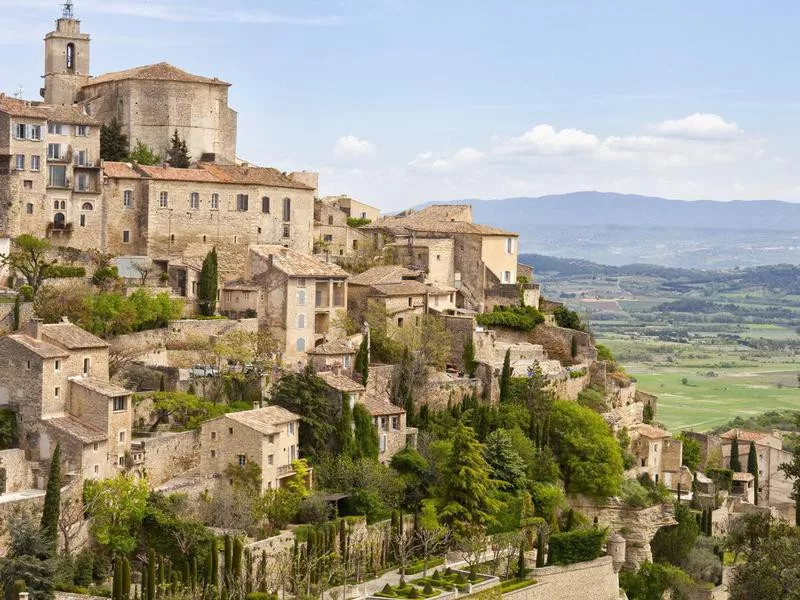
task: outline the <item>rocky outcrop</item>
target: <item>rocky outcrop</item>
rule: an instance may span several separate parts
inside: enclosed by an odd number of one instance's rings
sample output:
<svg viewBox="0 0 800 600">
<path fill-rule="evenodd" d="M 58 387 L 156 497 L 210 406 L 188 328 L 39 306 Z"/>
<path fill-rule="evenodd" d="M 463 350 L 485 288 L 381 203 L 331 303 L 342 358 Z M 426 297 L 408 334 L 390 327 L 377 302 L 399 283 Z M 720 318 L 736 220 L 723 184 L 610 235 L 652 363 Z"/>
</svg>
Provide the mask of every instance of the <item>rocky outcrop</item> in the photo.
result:
<svg viewBox="0 0 800 600">
<path fill-rule="evenodd" d="M 653 560 L 650 544 L 659 528 L 676 524 L 673 506 L 665 504 L 640 509 L 630 507 L 617 500 L 613 499 L 603 502 L 580 496 L 570 497 L 570 507 L 583 513 L 592 520 L 596 517 L 599 525 L 608 527 L 610 531 L 618 533 L 626 540 L 626 551 L 624 568 L 636 570 L 643 563 Z"/>
</svg>

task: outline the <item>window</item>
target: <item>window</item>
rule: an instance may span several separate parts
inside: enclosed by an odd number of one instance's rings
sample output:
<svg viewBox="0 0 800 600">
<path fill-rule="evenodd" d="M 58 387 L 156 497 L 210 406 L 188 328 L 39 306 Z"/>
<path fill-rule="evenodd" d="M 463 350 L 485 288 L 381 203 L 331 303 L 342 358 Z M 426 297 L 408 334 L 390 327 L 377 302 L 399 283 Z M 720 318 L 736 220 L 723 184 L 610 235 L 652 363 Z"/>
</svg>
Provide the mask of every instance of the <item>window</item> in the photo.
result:
<svg viewBox="0 0 800 600">
<path fill-rule="evenodd" d="M 270 212 L 270 198 L 265 196 L 266 197 L 262 197 L 262 213 L 267 214 L 271 213 Z"/>
<path fill-rule="evenodd" d="M 15 124 L 15 131 L 14 135 L 15 139 L 27 139 L 27 130 L 28 126 L 25 124 Z"/>
<path fill-rule="evenodd" d="M 33 190 L 33 180 L 23 180 L 23 189 Z"/>
<path fill-rule="evenodd" d="M 32 154 L 31 159 L 30 169 L 37 172 L 40 171 L 40 156 L 38 155 L 33 155 Z"/>
<path fill-rule="evenodd" d="M 125 441 L 126 432 L 123 430 L 121 431 L 119 431 L 119 433 L 118 437 L 119 443 L 124 443 Z"/>
<path fill-rule="evenodd" d="M 328 225 L 333 225 L 334 221 L 334 220 L 333 216 L 328 216 Z"/>
<path fill-rule="evenodd" d="M 81 210 L 86 211 L 91 211 L 93 210 L 93 206 L 92 203 L 88 202 L 82 203 Z"/>
<path fill-rule="evenodd" d="M 190 194 L 190 208 L 193 209 L 198 209 L 200 201 L 199 197 L 199 193 L 195 192 L 194 192 Z"/>
<path fill-rule="evenodd" d="M 79 218 L 79 224 L 81 227 L 85 227 L 86 223 L 86 215 L 82 214 L 81 214 Z"/>
<path fill-rule="evenodd" d="M 125 460 L 124 455 L 118 455 L 118 457 L 117 462 L 119 466 L 124 466 L 124 464 Z"/>
<path fill-rule="evenodd" d="M 41 140 L 41 125 L 29 125 L 28 128 L 28 133 L 29 139 L 37 141 Z"/>
<path fill-rule="evenodd" d="M 345 355 L 344 357 L 343 355 L 343 366 L 347 369 L 351 368 L 350 367 L 350 357 L 349 355 Z"/>
<path fill-rule="evenodd" d="M 77 125 L 75 128 L 75 135 L 79 137 L 85 137 L 89 136 L 89 131 L 90 133 L 89 127 L 85 125 Z"/>
<path fill-rule="evenodd" d="M 220 194 L 215 193 L 211 194 L 211 209 L 214 210 L 218 210 L 219 208 L 219 195 Z"/>
<path fill-rule="evenodd" d="M 128 230 L 123 230 L 122 235 L 122 242 L 125 243 L 130 243 L 130 231 Z"/>
<path fill-rule="evenodd" d="M 112 410 L 115 412 L 126 411 L 126 399 L 123 395 L 123 397 L 117 397 L 113 398 L 112 403 Z"/>
<path fill-rule="evenodd" d="M 304 352 L 305 350 L 305 339 L 303 338 L 298 338 L 296 342 L 296 350 L 299 352 Z"/>
<path fill-rule="evenodd" d="M 50 165 L 48 169 L 48 185 L 52 187 L 67 188 L 66 166 L 58 166 Z"/>
<path fill-rule="evenodd" d="M 84 173 L 80 173 L 75 176 L 76 182 L 76 187 L 77 191 L 87 191 L 89 188 L 89 183 L 88 176 Z"/>
<path fill-rule="evenodd" d="M 160 191 L 159 203 L 160 208 L 164 208 L 168 207 L 168 192 L 164 191 L 163 191 L 161 193 Z"/>
<path fill-rule="evenodd" d="M 233 435 L 234 431 L 233 427 L 229 427 L 229 435 Z"/>
<path fill-rule="evenodd" d="M 25 155 L 20 154 L 16 154 L 18 155 L 15 155 L 15 168 L 17 171 L 21 171 L 25 169 Z"/>
<path fill-rule="evenodd" d="M 333 240 L 333 235 L 331 234 L 325 234 L 323 238 L 324 242 L 332 242 Z"/>
<path fill-rule="evenodd" d="M 410 307 L 412 307 L 413 303 L 413 299 L 412 297 L 408 297 L 408 301 L 407 299 L 408 305 Z"/>
<path fill-rule="evenodd" d="M 211 459 L 216 457 L 216 450 L 212 449 L 210 452 Z"/>
<path fill-rule="evenodd" d="M 353 250 L 357 250 L 358 248 L 358 240 L 353 240 L 352 244 L 352 248 Z"/>
<path fill-rule="evenodd" d="M 31 362 L 29 359 L 26 363 L 26 370 L 29 371 L 31 370 Z"/>
<path fill-rule="evenodd" d="M 399 416 L 392 416 L 391 421 L 393 430 L 399 430 L 400 426 L 400 421 Z"/>
<path fill-rule="evenodd" d="M 269 444 L 273 444 L 275 441 L 275 434 L 269 434 L 268 437 L 268 442 Z"/>
<path fill-rule="evenodd" d="M 502 274 L 502 283 L 511 283 L 511 272 L 509 271 L 504 271 Z"/>
<path fill-rule="evenodd" d="M 61 144 L 57 143 L 48 143 L 48 159 L 53 160 L 60 160 L 62 157 Z"/>
<path fill-rule="evenodd" d="M 297 325 L 298 329 L 304 329 L 305 327 L 305 315 L 300 313 L 297 317 Z"/>
<path fill-rule="evenodd" d="M 56 372 L 60 371 L 60 360 L 55 360 L 54 365 L 54 369 Z"/>
<path fill-rule="evenodd" d="M 387 439 L 387 434 L 381 434 L 380 439 L 380 447 L 379 449 L 381 453 L 386 451 Z"/>
<path fill-rule="evenodd" d="M 60 395 L 60 387 L 55 387 L 54 390 L 54 397 L 58 398 Z"/>
<path fill-rule="evenodd" d="M 403 325 L 404 319 L 401 317 L 400 316 L 397 320 L 397 323 L 398 327 L 402 327 Z"/>
<path fill-rule="evenodd" d="M 53 228 L 55 229 L 62 230 L 66 228 L 66 219 L 64 213 L 55 213 L 53 220 Z"/>
<path fill-rule="evenodd" d="M 89 162 L 88 155 L 88 151 L 84 150 L 78 150 L 76 160 L 78 166 L 88 166 Z"/>
<path fill-rule="evenodd" d="M 66 47 L 66 54 L 65 58 L 66 66 L 67 70 L 74 71 L 75 46 L 73 43 L 68 43 Z"/>
<path fill-rule="evenodd" d="M 283 203 L 283 221 L 288 223 L 291 219 L 291 198 L 284 198 Z"/>
<path fill-rule="evenodd" d="M 298 306 L 305 306 L 306 295 L 305 290 L 298 290 L 297 293 L 297 302 Z"/>
<path fill-rule="evenodd" d="M 287 430 L 287 434 L 290 436 L 294 436 L 295 430 L 295 423 L 291 421 L 288 425 Z"/>
<path fill-rule="evenodd" d="M 511 254 L 513 253 L 514 243 L 514 239 L 512 238 L 506 238 L 505 242 L 506 252 L 507 254 Z"/>
<path fill-rule="evenodd" d="M 95 452 L 99 450 L 99 444 L 98 442 L 94 442 L 93 445 L 93 451 L 95 451 Z"/>
<path fill-rule="evenodd" d="M 268 455 L 267 460 L 268 465 L 273 465 L 274 463 L 274 456 L 275 455 L 272 454 Z"/>
<path fill-rule="evenodd" d="M 83 372 L 84 376 L 89 374 L 90 364 L 90 358 L 86 357 L 88 358 L 84 358 L 83 363 Z"/>
<path fill-rule="evenodd" d="M 26 214 L 32 215 L 34 211 L 33 208 L 34 208 L 32 203 L 27 203 L 26 208 Z"/>
<path fill-rule="evenodd" d="M 93 470 L 95 475 L 99 474 L 99 465 L 95 464 L 93 468 Z"/>
<path fill-rule="evenodd" d="M 236 201 L 236 210 L 242 212 L 248 211 L 248 201 L 249 197 L 245 194 L 237 194 Z"/>
<path fill-rule="evenodd" d="M 362 211 L 360 219 L 361 218 L 362 219 L 366 219 L 367 217 L 367 213 Z"/>
<path fill-rule="evenodd" d="M 283 237 L 285 238 L 289 238 L 290 236 L 290 225 L 284 223 L 283 228 Z"/>
<path fill-rule="evenodd" d="M 238 465 L 241 466 L 245 466 L 247 462 L 247 460 L 246 455 L 242 454 L 238 454 Z"/>
<path fill-rule="evenodd" d="M 62 125 L 63 124 L 50 122 L 49 124 L 48 122 L 48 134 L 62 135 Z"/>
<path fill-rule="evenodd" d="M 297 281 L 297 287 L 300 288 L 305 288 L 306 286 L 306 279 L 304 278 L 298 278 Z"/>
<path fill-rule="evenodd" d="M 217 435 L 215 431 L 213 432 L 211 432 L 211 440 L 216 440 L 216 435 Z"/>
</svg>

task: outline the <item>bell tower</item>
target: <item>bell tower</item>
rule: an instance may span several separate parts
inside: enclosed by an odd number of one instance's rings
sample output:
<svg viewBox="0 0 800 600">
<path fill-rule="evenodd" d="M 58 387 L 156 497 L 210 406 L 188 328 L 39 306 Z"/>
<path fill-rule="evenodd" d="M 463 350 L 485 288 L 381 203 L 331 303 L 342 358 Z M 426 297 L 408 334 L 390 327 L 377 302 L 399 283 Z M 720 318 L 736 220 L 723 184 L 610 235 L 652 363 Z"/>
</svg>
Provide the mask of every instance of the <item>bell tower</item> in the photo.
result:
<svg viewBox="0 0 800 600">
<path fill-rule="evenodd" d="M 46 104 L 63 105 L 72 105 L 76 100 L 78 90 L 89 80 L 90 52 L 90 36 L 80 32 L 80 21 L 74 17 L 72 0 L 67 0 L 63 6 L 62 16 L 56 22 L 56 29 L 45 36 L 45 63 L 44 86 L 41 92 Z"/>
</svg>

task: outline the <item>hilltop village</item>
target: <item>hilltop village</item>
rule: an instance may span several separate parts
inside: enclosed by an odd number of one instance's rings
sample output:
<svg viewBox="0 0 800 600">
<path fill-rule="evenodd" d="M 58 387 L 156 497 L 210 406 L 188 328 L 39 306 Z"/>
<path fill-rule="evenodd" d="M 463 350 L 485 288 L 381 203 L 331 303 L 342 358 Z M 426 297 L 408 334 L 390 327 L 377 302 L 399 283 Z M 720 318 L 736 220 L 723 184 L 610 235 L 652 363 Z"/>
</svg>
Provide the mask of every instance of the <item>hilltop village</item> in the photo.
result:
<svg viewBox="0 0 800 600">
<path fill-rule="evenodd" d="M 519 235 L 474 222 L 469 205 L 435 205 L 391 215 L 350 196 L 321 197 L 317 173 L 251 165 L 236 156 L 237 114 L 228 104 L 229 83 L 162 63 L 90 76 L 90 37 L 68 4 L 46 39 L 42 102 L 0 94 L 0 245 L 4 287 L 0 292 L 0 488 L 2 579 L 7 598 L 208 598 L 262 600 L 269 598 L 405 598 L 618 599 L 626 589 L 657 589 L 698 598 L 725 598 L 727 538 L 755 517 L 795 520 L 792 485 L 778 467 L 792 460 L 779 434 L 732 430 L 718 437 L 689 432 L 674 436 L 658 425 L 658 399 L 641 391 L 575 312 L 545 296 L 531 268 L 518 262 Z"/>
</svg>

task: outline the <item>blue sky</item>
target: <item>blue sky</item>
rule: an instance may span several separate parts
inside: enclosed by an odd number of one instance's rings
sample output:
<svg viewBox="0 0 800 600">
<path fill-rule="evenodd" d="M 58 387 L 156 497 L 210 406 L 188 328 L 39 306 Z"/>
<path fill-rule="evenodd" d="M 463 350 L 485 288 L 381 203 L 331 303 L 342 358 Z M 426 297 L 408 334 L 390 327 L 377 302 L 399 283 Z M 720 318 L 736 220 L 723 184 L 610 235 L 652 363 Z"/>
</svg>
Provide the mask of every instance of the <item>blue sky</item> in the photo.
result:
<svg viewBox="0 0 800 600">
<path fill-rule="evenodd" d="M 92 38 L 92 74 L 166 61 L 192 72 L 231 81 L 230 105 L 239 112 L 239 157 L 285 170 L 319 170 L 322 194 L 348 193 L 388 210 L 432 200 L 538 195 L 592 189 L 691 199 L 775 198 L 800 202 L 800 183 L 793 167 L 799 157 L 800 104 L 794 25 L 800 17 L 800 4 L 793 2 L 630 2 L 398 0 L 261 1 L 229 0 L 75 0 L 75 12 Z M 0 88 L 11 94 L 22 84 L 28 98 L 37 96 L 43 64 L 43 38 L 60 12 L 58 1 L 0 0 L 2 66 Z"/>
</svg>

